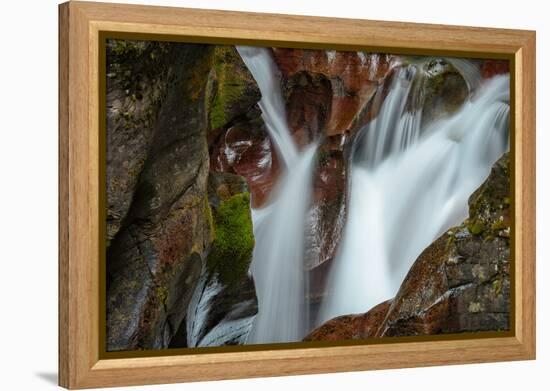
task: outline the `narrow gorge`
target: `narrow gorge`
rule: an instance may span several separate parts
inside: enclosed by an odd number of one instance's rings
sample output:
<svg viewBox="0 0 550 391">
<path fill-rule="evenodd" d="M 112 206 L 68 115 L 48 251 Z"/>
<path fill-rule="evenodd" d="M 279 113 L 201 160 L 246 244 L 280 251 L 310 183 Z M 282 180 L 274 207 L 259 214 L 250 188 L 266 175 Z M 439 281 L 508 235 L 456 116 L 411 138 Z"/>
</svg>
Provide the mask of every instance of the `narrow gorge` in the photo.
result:
<svg viewBox="0 0 550 391">
<path fill-rule="evenodd" d="M 509 264 L 511 227 L 509 149 L 510 84 L 507 61 L 407 56 L 376 53 L 118 40 L 109 40 L 107 47 L 107 219 L 106 223 L 107 265 L 107 351 L 118 351 L 373 338 L 508 329 L 510 306 Z"/>
</svg>

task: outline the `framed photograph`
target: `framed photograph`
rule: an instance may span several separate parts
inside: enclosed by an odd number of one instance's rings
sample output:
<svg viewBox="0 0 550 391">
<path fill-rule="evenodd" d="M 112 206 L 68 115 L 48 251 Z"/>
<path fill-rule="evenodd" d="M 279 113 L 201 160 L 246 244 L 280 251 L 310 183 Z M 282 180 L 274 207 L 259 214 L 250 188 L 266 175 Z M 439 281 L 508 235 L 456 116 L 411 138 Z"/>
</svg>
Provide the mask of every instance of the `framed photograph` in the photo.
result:
<svg viewBox="0 0 550 391">
<path fill-rule="evenodd" d="M 59 383 L 69 389 L 531 359 L 535 359 L 535 33 L 530 31 L 263 14 L 70 1 L 59 6 L 60 93 Z"/>
</svg>

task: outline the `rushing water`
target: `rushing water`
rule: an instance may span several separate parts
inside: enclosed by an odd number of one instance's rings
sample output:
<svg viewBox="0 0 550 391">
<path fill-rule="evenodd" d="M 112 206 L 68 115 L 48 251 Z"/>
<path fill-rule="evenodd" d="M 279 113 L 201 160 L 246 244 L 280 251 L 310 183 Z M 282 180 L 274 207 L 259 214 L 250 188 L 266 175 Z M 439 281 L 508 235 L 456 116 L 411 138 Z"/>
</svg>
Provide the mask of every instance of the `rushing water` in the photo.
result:
<svg viewBox="0 0 550 391">
<path fill-rule="evenodd" d="M 436 122 L 424 129 L 420 128 L 422 110 L 408 112 L 405 101 L 415 93 L 413 79 L 422 76 L 420 67 L 407 66 L 399 71 L 376 119 L 363 128 L 355 146 L 355 152 L 352 161 L 348 217 L 342 243 L 329 279 L 328 295 L 323 304 L 318 324 L 339 315 L 364 312 L 373 306 L 394 296 L 413 262 L 424 249 L 449 228 L 462 222 L 468 216 L 467 199 L 489 174 L 492 164 L 508 149 L 509 107 L 509 76 L 497 76 L 481 85 L 457 113 L 448 118 Z M 478 80 L 465 63 L 459 63 L 463 72 L 470 72 L 469 86 L 477 88 Z"/>
<path fill-rule="evenodd" d="M 279 73 L 268 49 L 252 47 L 236 47 L 239 53 L 258 84 L 262 97 L 259 103 L 264 121 L 278 153 L 284 163 L 283 171 L 270 196 L 267 206 L 252 211 L 255 241 L 256 241 L 251 268 L 256 288 L 259 309 L 248 339 L 248 343 L 266 343 L 300 341 L 307 331 L 308 312 L 306 302 L 307 278 L 303 266 L 305 218 L 310 202 L 316 145 L 310 145 L 300 152 L 295 145 L 286 122 L 286 114 L 280 88 Z"/>
<path fill-rule="evenodd" d="M 376 98 L 383 102 L 374 120 L 361 129 L 354 142 L 351 163 L 348 212 L 342 242 L 330 273 L 326 298 L 322 304 L 319 318 L 312 321 L 317 324 L 339 315 L 364 312 L 373 306 L 394 296 L 409 269 L 422 250 L 449 228 L 462 222 L 467 216 L 467 198 L 486 179 L 492 165 L 508 148 L 509 96 L 509 78 L 506 74 L 482 83 L 477 64 L 461 59 L 445 59 L 457 69 L 467 83 L 470 93 L 466 103 L 452 116 L 423 127 L 424 81 L 428 75 L 423 63 L 405 64 L 398 68 L 386 95 L 381 88 Z M 283 164 L 283 171 L 270 196 L 267 206 L 252 211 L 256 243 L 251 269 L 255 282 L 259 306 L 247 343 L 291 342 L 301 340 L 311 323 L 305 298 L 308 282 L 303 263 L 305 220 L 310 204 L 316 145 L 312 144 L 301 151 L 295 145 L 287 125 L 284 102 L 281 95 L 279 72 L 267 48 L 237 47 L 238 51 L 258 84 L 262 95 L 259 105 L 270 137 Z"/>
</svg>

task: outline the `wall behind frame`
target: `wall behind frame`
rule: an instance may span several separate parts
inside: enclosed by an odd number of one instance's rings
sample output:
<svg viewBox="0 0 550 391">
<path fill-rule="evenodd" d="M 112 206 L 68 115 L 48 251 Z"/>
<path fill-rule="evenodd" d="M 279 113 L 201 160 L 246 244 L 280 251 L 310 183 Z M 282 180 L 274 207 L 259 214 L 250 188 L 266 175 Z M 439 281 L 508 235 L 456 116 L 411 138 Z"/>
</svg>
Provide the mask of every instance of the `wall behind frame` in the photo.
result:
<svg viewBox="0 0 550 391">
<path fill-rule="evenodd" d="M 0 383 L 5 389 L 56 389 L 57 347 L 57 0 L 29 0 L 2 3 L 2 54 L 0 62 L 1 135 L 0 160 L 2 187 L 0 194 L 0 242 L 2 246 L 2 280 L 0 287 L 3 320 L 0 324 L 1 348 L 5 367 Z M 550 309 L 541 305 L 549 299 L 550 270 L 544 260 L 550 258 L 550 243 L 542 239 L 550 237 L 550 228 L 545 223 L 550 218 L 548 205 L 542 200 L 550 199 L 550 177 L 545 174 L 545 168 L 550 166 L 550 137 L 544 130 L 549 126 L 549 114 L 542 109 L 550 104 L 549 77 L 541 70 L 550 69 L 549 54 L 541 49 L 550 39 L 550 33 L 542 2 L 534 0 L 514 1 L 491 1 L 467 0 L 459 2 L 391 0 L 387 1 L 322 0 L 183 0 L 117 1 L 157 5 L 356 18 L 529 29 L 537 30 L 537 99 L 538 103 L 537 126 L 537 200 L 538 263 L 537 306 L 537 361 L 381 371 L 187 384 L 127 389 L 211 391 L 219 390 L 232 391 L 296 389 L 325 390 L 358 387 L 379 390 L 387 389 L 464 391 L 469 389 L 514 390 L 525 388 L 540 389 L 536 385 L 547 378 L 545 371 L 550 365 L 550 343 L 544 328 L 550 320 Z"/>
</svg>

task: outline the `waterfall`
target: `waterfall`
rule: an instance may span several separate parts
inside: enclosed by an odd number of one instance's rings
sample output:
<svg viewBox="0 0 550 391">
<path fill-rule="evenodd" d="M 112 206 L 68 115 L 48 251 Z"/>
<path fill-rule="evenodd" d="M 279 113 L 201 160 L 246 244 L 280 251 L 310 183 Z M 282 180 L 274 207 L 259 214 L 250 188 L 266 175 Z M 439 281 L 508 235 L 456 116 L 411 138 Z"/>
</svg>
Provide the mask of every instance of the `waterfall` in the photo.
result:
<svg viewBox="0 0 550 391">
<path fill-rule="evenodd" d="M 374 166 L 386 157 L 389 152 L 397 153 L 416 141 L 420 134 L 421 111 L 422 107 L 421 103 L 415 101 L 420 101 L 421 86 L 415 65 L 409 65 L 399 69 L 391 84 L 388 95 L 384 98 L 381 89 L 374 99 L 384 99 L 384 103 L 375 119 L 370 122 L 365 129 L 362 129 L 358 137 L 358 141 L 355 146 L 355 160 L 366 166 Z M 410 111 L 405 110 L 410 97 L 415 103 Z"/>
<path fill-rule="evenodd" d="M 286 121 L 286 113 L 284 103 L 280 89 L 279 71 L 277 66 L 274 62 L 268 49 L 257 47 L 236 46 L 237 50 L 252 75 L 257 83 L 262 95 L 258 104 L 261 110 L 263 119 L 271 139 L 274 144 L 279 156 L 285 164 L 287 168 L 293 163 L 297 157 L 298 153 Z"/>
<path fill-rule="evenodd" d="M 287 125 L 285 108 L 280 88 L 279 72 L 268 49 L 257 47 L 246 47 L 238 46 L 237 50 L 259 86 L 262 95 L 259 105 L 269 134 L 279 156 L 284 164 L 283 172 L 272 190 L 267 205 L 261 208 L 252 210 L 255 244 L 252 263 L 250 269 L 255 282 L 259 309 L 246 343 L 270 343 L 299 341 L 305 336 L 308 317 L 305 294 L 308 283 L 303 263 L 305 219 L 310 203 L 316 145 L 307 146 L 303 151 L 298 151 Z"/>
<path fill-rule="evenodd" d="M 365 312 L 375 305 L 393 297 L 411 266 L 422 251 L 449 228 L 459 224 L 468 216 L 468 198 L 486 179 L 494 162 L 509 148 L 508 136 L 509 116 L 509 75 L 496 76 L 478 86 L 479 79 L 464 62 L 459 61 L 460 73 L 468 73 L 468 87 L 478 89 L 455 114 L 421 129 L 420 124 L 421 110 L 409 109 L 407 103 L 416 93 L 414 79 L 423 76 L 421 67 L 410 65 L 399 70 L 376 118 L 360 130 L 352 157 L 348 217 L 341 245 L 330 274 L 327 293 L 317 324 L 340 315 Z"/>
</svg>

